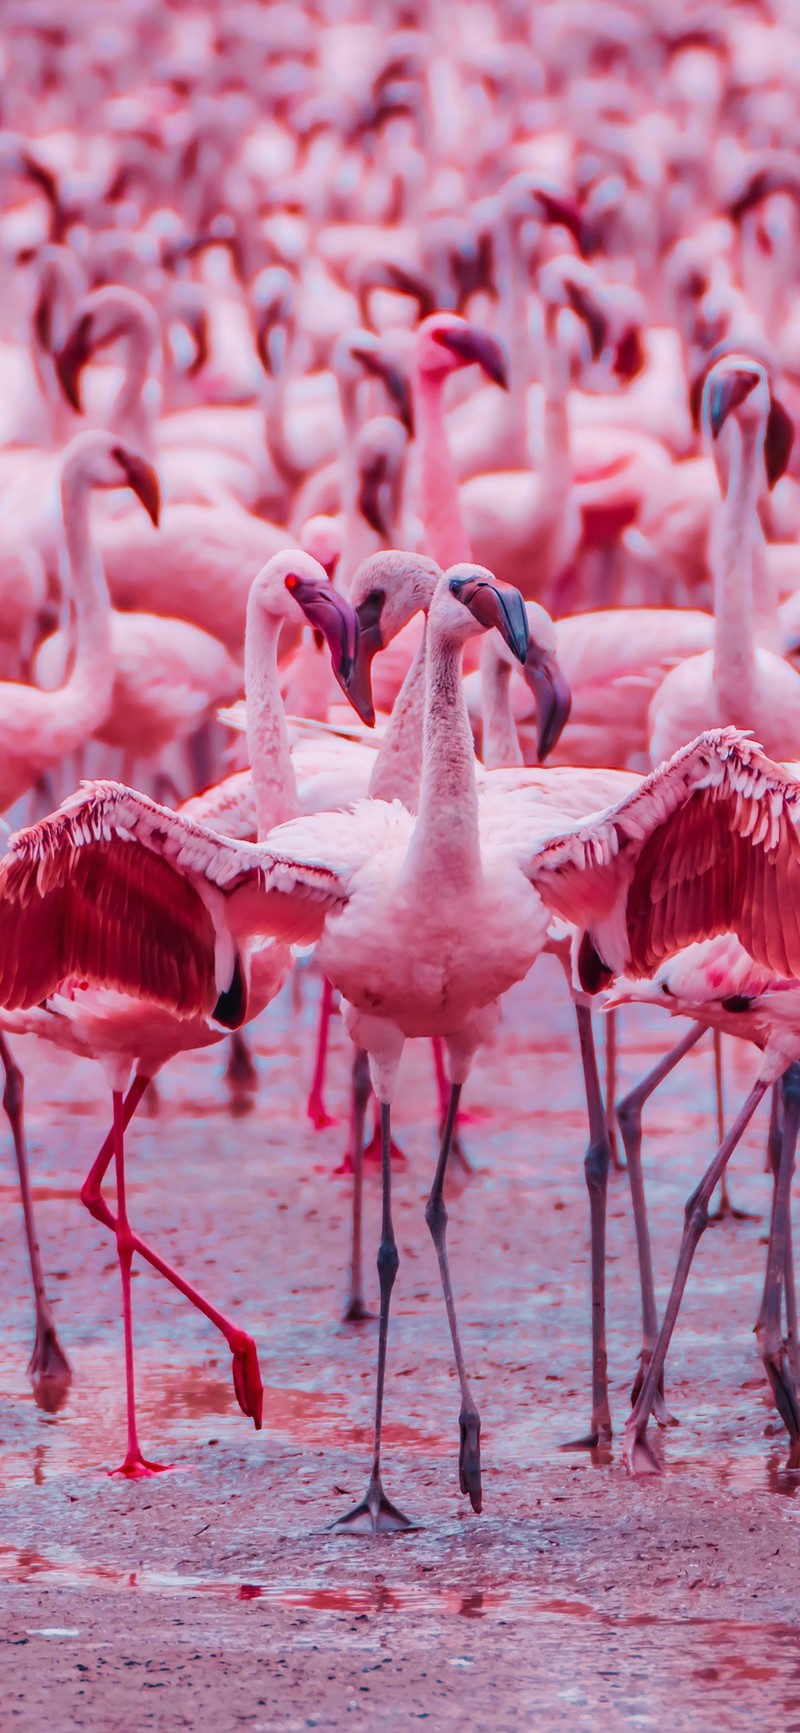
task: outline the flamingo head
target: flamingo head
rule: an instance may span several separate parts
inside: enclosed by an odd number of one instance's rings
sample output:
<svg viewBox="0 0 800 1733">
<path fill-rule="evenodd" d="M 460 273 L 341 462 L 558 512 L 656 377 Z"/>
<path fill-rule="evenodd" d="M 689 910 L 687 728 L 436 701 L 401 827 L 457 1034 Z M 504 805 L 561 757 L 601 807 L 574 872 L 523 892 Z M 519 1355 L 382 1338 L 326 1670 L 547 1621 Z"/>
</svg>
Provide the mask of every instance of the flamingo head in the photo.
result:
<svg viewBox="0 0 800 1733">
<path fill-rule="evenodd" d="M 359 630 L 356 661 L 347 690 L 347 697 L 366 726 L 374 726 L 375 714 L 372 694 L 371 671 L 375 657 L 419 611 L 428 611 L 441 571 L 437 564 L 425 556 L 398 550 L 388 550 L 369 556 L 355 571 L 350 590 L 350 600 L 356 612 Z"/>
<path fill-rule="evenodd" d="M 540 604 L 527 599 L 525 604 L 529 635 L 529 645 L 523 668 L 524 678 L 535 699 L 537 724 L 537 760 L 542 764 L 555 748 L 568 719 L 571 707 L 571 691 L 565 675 L 558 661 L 556 649 L 556 631 L 551 617 Z M 492 658 L 502 662 L 511 670 L 516 664 L 516 659 L 504 643 L 492 634 L 485 642 L 481 658 L 481 667 L 488 673 Z"/>
<path fill-rule="evenodd" d="M 287 342 L 293 328 L 296 293 L 295 280 L 287 269 L 281 266 L 273 266 L 260 271 L 251 289 L 251 300 L 256 350 L 265 373 L 270 377 L 277 377 L 282 369 L 285 357 Z"/>
<path fill-rule="evenodd" d="M 347 600 L 334 587 L 323 572 L 321 578 L 312 577 L 297 571 L 290 571 L 284 578 L 285 590 L 299 607 L 314 631 L 320 633 L 328 647 L 333 673 L 346 695 L 355 663 L 358 641 L 358 622 L 354 611 Z"/>
<path fill-rule="evenodd" d="M 81 374 L 97 352 L 122 338 L 137 338 L 148 353 L 160 343 L 160 332 L 158 319 L 150 305 L 141 295 L 120 285 L 105 285 L 89 292 L 78 305 L 67 337 L 56 358 L 56 370 L 61 387 L 68 402 L 77 413 L 82 413 L 81 390 Z"/>
<path fill-rule="evenodd" d="M 436 297 L 431 286 L 423 276 L 408 267 L 393 260 L 376 258 L 369 261 L 359 272 L 357 290 L 361 315 L 365 328 L 374 328 L 371 313 L 372 291 L 385 290 L 417 302 L 417 321 L 429 316 L 436 308 Z"/>
<path fill-rule="evenodd" d="M 767 369 L 751 356 L 729 352 L 714 361 L 707 374 L 702 388 L 701 415 L 702 424 L 716 442 L 726 421 L 733 413 L 742 426 L 764 426 L 764 460 L 768 484 L 771 489 L 787 468 L 794 440 L 794 426 L 791 417 L 772 393 Z"/>
<path fill-rule="evenodd" d="M 80 433 L 67 446 L 62 465 L 62 487 L 81 481 L 92 488 L 110 489 L 128 486 L 142 503 L 156 528 L 160 520 L 161 499 L 158 475 L 152 465 L 138 453 L 121 443 L 116 436 L 100 431 Z"/>
<path fill-rule="evenodd" d="M 408 433 L 413 435 L 413 414 L 408 377 L 397 356 L 371 331 L 358 329 L 339 339 L 332 359 L 336 372 L 342 377 L 369 377 L 381 379 L 396 413 Z"/>
<path fill-rule="evenodd" d="M 373 417 L 359 432 L 356 442 L 356 454 L 358 477 L 358 508 L 365 520 L 384 541 L 391 540 L 392 521 L 399 504 L 399 495 L 404 476 L 408 441 L 408 434 L 402 423 L 391 417 Z"/>
<path fill-rule="evenodd" d="M 508 359 L 504 346 L 493 334 L 450 312 L 439 312 L 424 320 L 417 330 L 416 363 L 420 375 L 435 380 L 443 380 L 451 373 L 475 363 L 493 383 L 508 389 Z"/>
<path fill-rule="evenodd" d="M 487 569 L 465 562 L 449 569 L 440 582 L 432 605 L 438 626 L 446 625 L 458 640 L 465 640 L 479 632 L 496 628 L 516 659 L 524 666 L 529 648 L 529 629 L 524 599 L 513 586 L 501 585 Z"/>
</svg>

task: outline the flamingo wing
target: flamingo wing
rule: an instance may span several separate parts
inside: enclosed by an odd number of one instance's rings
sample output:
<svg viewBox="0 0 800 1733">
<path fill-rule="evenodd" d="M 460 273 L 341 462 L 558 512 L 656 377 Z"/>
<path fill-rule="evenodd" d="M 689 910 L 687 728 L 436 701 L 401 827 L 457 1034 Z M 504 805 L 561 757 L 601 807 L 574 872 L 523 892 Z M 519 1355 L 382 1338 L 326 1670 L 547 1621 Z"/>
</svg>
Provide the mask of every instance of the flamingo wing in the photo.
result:
<svg viewBox="0 0 800 1733">
<path fill-rule="evenodd" d="M 10 1009 L 38 1004 L 72 976 L 154 1001 L 179 1015 L 206 1015 L 233 1027 L 245 1019 L 247 992 L 239 950 L 260 934 L 308 944 L 320 936 L 328 907 L 341 897 L 336 872 L 317 859 L 294 861 L 252 844 L 229 839 L 117 783 L 86 783 L 57 813 L 13 837 L 0 869 L 0 1003 Z"/>
<path fill-rule="evenodd" d="M 529 858 L 526 870 L 550 909 L 583 930 L 578 972 L 588 991 L 601 984 L 598 975 L 625 971 L 633 976 L 650 974 L 660 961 L 698 940 L 732 930 L 756 961 L 784 976 L 800 976 L 800 783 L 739 730 L 728 728 L 707 731 L 644 779 L 636 791 L 606 811 L 545 842 Z"/>
</svg>

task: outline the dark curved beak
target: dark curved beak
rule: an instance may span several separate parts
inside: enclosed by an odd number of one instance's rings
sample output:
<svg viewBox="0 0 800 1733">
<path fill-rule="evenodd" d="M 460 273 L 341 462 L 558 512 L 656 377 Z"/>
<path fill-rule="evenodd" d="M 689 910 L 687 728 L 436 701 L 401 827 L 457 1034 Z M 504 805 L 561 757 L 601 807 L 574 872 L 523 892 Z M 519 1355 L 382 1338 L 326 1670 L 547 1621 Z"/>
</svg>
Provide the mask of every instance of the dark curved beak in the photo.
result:
<svg viewBox="0 0 800 1733">
<path fill-rule="evenodd" d="M 581 253 L 584 253 L 584 229 L 582 213 L 578 205 L 574 201 L 549 191 L 545 188 L 537 187 L 535 196 L 541 206 L 546 222 L 551 225 L 564 227 L 573 237 Z"/>
<path fill-rule="evenodd" d="M 383 639 L 380 621 L 380 611 L 376 613 L 374 603 L 369 598 L 356 609 L 358 628 L 358 639 L 356 656 L 349 680 L 344 688 L 349 701 L 359 717 L 366 726 L 373 727 L 375 723 L 375 713 L 371 683 L 371 668 L 375 657 L 383 647 Z"/>
<path fill-rule="evenodd" d="M 56 358 L 56 372 L 66 400 L 77 413 L 83 413 L 80 388 L 82 371 L 92 357 L 91 333 L 92 321 L 91 314 L 86 313 L 79 319 Z"/>
<path fill-rule="evenodd" d="M 706 380 L 706 405 L 708 420 L 713 439 L 717 438 L 730 413 L 743 402 L 758 383 L 759 375 L 742 371 L 732 371 L 720 377 Z"/>
<path fill-rule="evenodd" d="M 570 306 L 583 323 L 588 333 L 593 360 L 598 360 L 605 346 L 607 335 L 607 321 L 600 307 L 590 294 L 582 285 L 569 281 L 565 285 L 568 302 Z"/>
<path fill-rule="evenodd" d="M 113 455 L 123 472 L 127 483 L 143 505 L 155 527 L 159 526 L 161 503 L 160 485 L 156 470 L 144 459 L 123 447 L 114 448 Z"/>
<path fill-rule="evenodd" d="M 285 579 L 286 587 L 302 610 L 313 629 L 321 633 L 328 647 L 333 671 L 338 682 L 347 696 L 358 649 L 358 622 L 355 612 L 346 599 L 330 584 L 303 578 L 295 574 L 289 574 Z"/>
<path fill-rule="evenodd" d="M 450 580 L 450 591 L 464 605 L 478 622 L 488 628 L 496 628 L 518 661 L 525 664 L 530 642 L 529 626 L 524 601 L 520 593 L 512 587 L 502 589 L 482 579 L 455 578 Z"/>
<path fill-rule="evenodd" d="M 389 528 L 383 508 L 381 490 L 386 478 L 386 455 L 380 452 L 370 463 L 362 468 L 358 495 L 358 509 L 366 521 L 381 538 L 388 541 L 389 537 Z"/>
<path fill-rule="evenodd" d="M 204 308 L 197 308 L 183 312 L 183 321 L 195 345 L 195 354 L 187 370 L 187 377 L 192 378 L 197 376 L 209 359 L 210 347 L 209 318 Z"/>
<path fill-rule="evenodd" d="M 455 354 L 464 365 L 476 363 L 490 380 L 504 389 L 509 389 L 508 358 L 503 344 L 490 333 L 478 327 L 469 324 L 462 328 L 456 328 L 433 332 L 434 339 Z"/>
<path fill-rule="evenodd" d="M 536 700 L 538 729 L 537 746 L 537 760 L 542 764 L 556 745 L 569 717 L 571 705 L 571 692 L 555 655 L 532 641 L 525 660 L 524 671 L 525 679 Z"/>
<path fill-rule="evenodd" d="M 412 438 L 414 431 L 412 401 L 408 379 L 393 357 L 380 347 L 370 348 L 354 345 L 351 352 L 369 375 L 381 379 L 394 406 L 399 420 Z"/>
</svg>

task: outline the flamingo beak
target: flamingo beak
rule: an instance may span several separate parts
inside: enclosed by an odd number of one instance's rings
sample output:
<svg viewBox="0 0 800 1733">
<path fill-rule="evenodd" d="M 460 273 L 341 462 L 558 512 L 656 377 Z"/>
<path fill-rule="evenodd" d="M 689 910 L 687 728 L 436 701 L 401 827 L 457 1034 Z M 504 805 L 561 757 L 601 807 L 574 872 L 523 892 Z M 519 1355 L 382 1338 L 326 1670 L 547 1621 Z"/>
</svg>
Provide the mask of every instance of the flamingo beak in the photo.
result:
<svg viewBox="0 0 800 1733">
<path fill-rule="evenodd" d="M 156 528 L 160 524 L 161 497 L 159 479 L 156 471 L 152 465 L 138 455 L 121 446 L 114 449 L 113 456 L 123 472 L 126 483 L 138 497 Z"/>
<path fill-rule="evenodd" d="M 484 579 L 452 578 L 449 582 L 450 591 L 468 610 L 479 623 L 488 628 L 496 628 L 518 661 L 525 664 L 530 642 L 529 627 L 524 601 L 520 593 L 512 587 L 502 589 Z"/>
<path fill-rule="evenodd" d="M 358 622 L 355 612 L 347 601 L 330 583 L 303 578 L 296 574 L 288 574 L 285 581 L 286 588 L 298 604 L 312 628 L 321 633 L 328 647 L 335 677 L 347 696 L 358 649 Z"/>
<path fill-rule="evenodd" d="M 597 360 L 602 353 L 607 339 L 607 321 L 600 307 L 583 285 L 568 280 L 566 287 L 566 295 L 569 305 L 583 323 L 587 331 L 593 360 Z"/>
<path fill-rule="evenodd" d="M 92 357 L 92 345 L 91 340 L 92 318 L 91 313 L 85 313 L 79 320 L 56 358 L 56 371 L 65 398 L 76 413 L 83 414 L 80 388 L 82 371 Z"/>
<path fill-rule="evenodd" d="M 362 468 L 358 498 L 358 509 L 365 520 L 383 540 L 389 541 L 389 529 L 383 509 L 380 490 L 386 478 L 386 454 L 380 453 L 367 465 Z"/>
<path fill-rule="evenodd" d="M 715 440 L 731 412 L 746 399 L 759 383 L 759 373 L 737 370 L 707 379 L 705 389 L 705 409 L 712 436 Z"/>
<path fill-rule="evenodd" d="M 462 365 L 478 364 L 489 379 L 505 390 L 509 390 L 509 366 L 507 353 L 502 343 L 490 333 L 477 326 L 467 324 L 462 327 L 455 327 L 432 332 L 434 340 L 454 354 Z"/>
<path fill-rule="evenodd" d="M 569 686 L 554 653 L 544 649 L 535 642 L 531 642 L 524 664 L 525 679 L 536 700 L 538 725 L 537 760 L 542 764 L 555 747 L 568 720 L 571 706 L 571 694 Z"/>
<path fill-rule="evenodd" d="M 371 668 L 375 657 L 383 647 L 383 638 L 380 618 L 384 597 L 368 596 L 355 610 L 358 623 L 358 641 L 355 663 L 345 690 L 350 703 L 366 726 L 373 727 L 375 723 L 375 713 L 371 682 Z"/>
<path fill-rule="evenodd" d="M 537 188 L 535 196 L 541 206 L 546 222 L 551 225 L 564 227 L 573 237 L 580 252 L 584 253 L 584 229 L 582 213 L 576 202 L 553 193 L 544 188 Z"/>
<path fill-rule="evenodd" d="M 352 353 L 368 374 L 381 379 L 394 406 L 399 419 L 409 435 L 413 438 L 414 428 L 412 402 L 408 379 L 393 357 L 377 345 L 373 348 L 359 345 L 352 348 Z"/>
</svg>

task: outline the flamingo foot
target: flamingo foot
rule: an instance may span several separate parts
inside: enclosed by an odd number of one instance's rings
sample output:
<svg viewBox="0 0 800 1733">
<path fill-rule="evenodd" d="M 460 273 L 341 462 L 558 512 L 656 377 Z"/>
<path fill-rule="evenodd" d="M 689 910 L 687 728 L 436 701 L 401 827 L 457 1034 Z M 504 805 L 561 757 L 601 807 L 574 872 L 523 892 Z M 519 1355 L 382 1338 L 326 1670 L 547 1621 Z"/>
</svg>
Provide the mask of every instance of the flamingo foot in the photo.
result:
<svg viewBox="0 0 800 1733">
<path fill-rule="evenodd" d="M 638 1427 L 629 1422 L 625 1430 L 623 1445 L 624 1460 L 630 1474 L 635 1477 L 660 1476 L 663 1470 L 645 1433 L 639 1431 Z"/>
<path fill-rule="evenodd" d="M 255 1341 L 244 1332 L 235 1332 L 228 1340 L 233 1359 L 232 1371 L 235 1394 L 243 1414 L 252 1419 L 256 1430 L 261 1430 L 263 1415 L 263 1388 Z"/>
<path fill-rule="evenodd" d="M 562 1451 L 593 1450 L 609 1446 L 613 1438 L 613 1433 L 610 1424 L 599 1424 L 593 1422 L 590 1431 L 585 1435 L 570 1441 L 565 1441 L 557 1447 Z"/>
<path fill-rule="evenodd" d="M 376 1125 L 373 1135 L 364 1150 L 364 1161 L 380 1164 L 382 1157 L 380 1128 Z M 390 1160 L 396 1165 L 406 1165 L 409 1160 L 392 1136 L 390 1140 Z M 345 1162 L 350 1158 L 346 1155 Z M 352 1171 L 352 1162 L 349 1170 Z M 340 1171 L 349 1171 L 344 1168 Z"/>
<path fill-rule="evenodd" d="M 460 1437 L 459 1466 L 459 1480 L 461 1493 L 469 1497 L 474 1512 L 479 1515 L 482 1510 L 482 1494 L 480 1436 L 480 1418 L 476 1411 L 462 1411 L 459 1417 Z"/>
<path fill-rule="evenodd" d="M 154 1463 L 145 1459 L 138 1449 L 129 1450 L 123 1463 L 116 1469 L 109 1471 L 109 1478 L 125 1478 L 129 1480 L 139 1480 L 152 1478 L 162 1473 L 174 1471 L 175 1465 Z"/>
<path fill-rule="evenodd" d="M 55 1414 L 64 1406 L 72 1381 L 72 1371 L 69 1360 L 61 1347 L 54 1324 L 38 1326 L 35 1344 L 27 1369 L 27 1375 L 32 1380 L 34 1399 L 37 1405 L 43 1412 Z"/>
<path fill-rule="evenodd" d="M 756 1221 L 761 1219 L 757 1212 L 751 1212 L 736 1206 L 726 1197 L 714 1212 L 709 1214 L 708 1221 L 709 1225 L 718 1225 L 730 1221 Z"/>
<path fill-rule="evenodd" d="M 321 1093 L 312 1091 L 308 1098 L 306 1109 L 307 1116 L 311 1121 L 315 1130 L 322 1130 L 338 1124 L 338 1119 L 327 1112 Z"/>
<path fill-rule="evenodd" d="M 408 1518 L 386 1498 L 379 1475 L 370 1480 L 365 1498 L 348 1513 L 331 1525 L 333 1532 L 356 1535 L 373 1534 L 391 1534 L 413 1531 L 419 1526 Z"/>
<path fill-rule="evenodd" d="M 800 1411 L 793 1376 L 783 1343 L 776 1351 L 764 1354 L 763 1361 L 770 1384 L 775 1405 L 787 1431 L 791 1446 L 796 1449 L 800 1440 Z"/>
<path fill-rule="evenodd" d="M 367 1307 L 361 1295 L 356 1294 L 349 1297 L 342 1315 L 342 1322 L 347 1323 L 359 1323 L 371 1321 L 374 1315 Z"/>
</svg>

